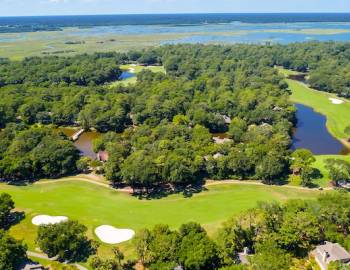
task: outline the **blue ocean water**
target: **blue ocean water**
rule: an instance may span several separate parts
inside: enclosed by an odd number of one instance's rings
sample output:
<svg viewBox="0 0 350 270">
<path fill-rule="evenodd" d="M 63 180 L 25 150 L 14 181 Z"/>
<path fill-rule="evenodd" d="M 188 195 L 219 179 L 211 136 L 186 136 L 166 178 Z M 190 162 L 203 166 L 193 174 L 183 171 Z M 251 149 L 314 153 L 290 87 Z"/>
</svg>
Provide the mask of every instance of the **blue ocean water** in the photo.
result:
<svg viewBox="0 0 350 270">
<path fill-rule="evenodd" d="M 53 27 L 86 26 L 100 26 L 123 25 L 150 25 L 163 24 L 161 25 L 176 24 L 182 25 L 191 24 L 214 23 L 229 23 L 234 21 L 248 23 L 283 23 L 306 22 L 350 22 L 350 13 L 264 13 L 226 14 L 154 14 L 132 15 L 96 15 L 74 16 L 62 16 L 18 17 L 0 17 L 0 26 L 11 25 L 44 25 Z"/>
<path fill-rule="evenodd" d="M 325 41 L 350 41 L 350 13 L 324 14 L 310 14 L 174 14 L 122 15 L 66 16 L 20 17 L 0 17 L 0 32 L 6 32 L 9 28 L 9 32 L 24 32 L 16 36 L 0 35 L 0 42 L 13 42 L 33 37 L 28 37 L 27 32 L 48 30 L 61 32 L 68 41 L 70 36 L 83 38 L 88 37 L 101 37 L 109 35 L 168 35 L 159 44 L 194 43 L 277 43 L 284 44 L 294 42 L 303 42 L 312 40 Z M 51 39 L 50 34 L 34 37 L 39 39 Z M 76 30 L 68 33 L 64 31 L 68 27 L 76 27 Z"/>
</svg>

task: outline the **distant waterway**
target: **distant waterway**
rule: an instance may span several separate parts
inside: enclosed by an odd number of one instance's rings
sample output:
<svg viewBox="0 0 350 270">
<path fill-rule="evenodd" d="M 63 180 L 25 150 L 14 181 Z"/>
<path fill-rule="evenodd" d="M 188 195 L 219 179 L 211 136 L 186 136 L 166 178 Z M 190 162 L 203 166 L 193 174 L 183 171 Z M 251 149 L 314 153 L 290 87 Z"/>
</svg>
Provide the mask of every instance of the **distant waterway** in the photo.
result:
<svg viewBox="0 0 350 270">
<path fill-rule="evenodd" d="M 316 112 L 310 107 L 300 104 L 294 104 L 297 108 L 296 116 L 298 121 L 293 137 L 293 141 L 292 148 L 293 150 L 301 148 L 305 148 L 310 150 L 313 154 L 318 155 L 345 154 L 349 154 L 350 150 L 348 149 L 339 141 L 330 134 L 326 126 L 326 122 L 327 120 L 325 116 L 321 114 Z"/>
<path fill-rule="evenodd" d="M 323 41 L 350 41 L 350 23 L 346 21 L 342 22 L 327 21 L 310 21 L 304 18 L 305 22 L 299 19 L 282 21 L 255 20 L 229 21 L 223 22 L 212 20 L 205 21 L 205 16 L 200 24 L 195 20 L 191 22 L 193 18 L 189 17 L 189 24 L 175 24 L 168 21 L 163 21 L 163 23 L 156 21 L 143 21 L 141 19 L 137 25 L 130 24 L 100 25 L 97 21 L 89 27 L 80 28 L 74 23 L 65 27 L 63 24 L 56 25 L 63 31 L 49 32 L 25 33 L 0 33 L 0 43 L 10 43 L 22 41 L 31 42 L 48 42 L 52 40 L 58 40 L 63 43 L 72 40 L 83 40 L 94 39 L 98 42 L 104 39 L 111 39 L 120 40 L 120 37 L 134 37 L 138 45 L 148 45 L 188 43 L 203 43 L 207 44 L 214 43 L 226 44 L 241 43 L 277 43 L 286 44 L 294 42 L 303 42 L 312 40 Z M 0 18 L 0 29 L 1 27 L 1 21 L 5 22 L 9 18 Z M 22 23 L 28 27 L 30 26 L 30 21 Z M 347 20 L 350 20 L 350 15 L 347 15 Z M 106 43 L 100 43 L 102 47 Z M 253 15 L 250 19 L 254 19 Z"/>
</svg>

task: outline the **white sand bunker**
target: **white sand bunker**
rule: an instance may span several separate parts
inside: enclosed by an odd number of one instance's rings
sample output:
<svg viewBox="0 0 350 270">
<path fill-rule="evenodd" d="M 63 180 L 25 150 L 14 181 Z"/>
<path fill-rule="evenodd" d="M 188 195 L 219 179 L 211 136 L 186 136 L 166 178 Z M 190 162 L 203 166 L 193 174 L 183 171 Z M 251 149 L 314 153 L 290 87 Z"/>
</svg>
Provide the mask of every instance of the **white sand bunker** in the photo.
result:
<svg viewBox="0 0 350 270">
<path fill-rule="evenodd" d="M 131 73 L 135 73 L 135 68 L 129 68 L 129 72 Z"/>
<path fill-rule="evenodd" d="M 42 225 L 46 225 L 57 224 L 59 223 L 68 221 L 68 218 L 64 216 L 56 216 L 42 215 L 38 215 L 33 218 L 32 221 L 33 224 L 38 226 Z"/>
<path fill-rule="evenodd" d="M 104 225 L 100 226 L 95 229 L 95 233 L 102 242 L 109 244 L 116 244 L 124 242 L 129 240 L 132 239 L 135 234 L 136 233 L 132 230 L 128 229 L 118 229 L 112 226 L 108 225 Z"/>
<path fill-rule="evenodd" d="M 329 98 L 330 101 L 334 104 L 338 105 L 344 103 L 344 101 L 339 99 L 333 98 Z"/>
</svg>

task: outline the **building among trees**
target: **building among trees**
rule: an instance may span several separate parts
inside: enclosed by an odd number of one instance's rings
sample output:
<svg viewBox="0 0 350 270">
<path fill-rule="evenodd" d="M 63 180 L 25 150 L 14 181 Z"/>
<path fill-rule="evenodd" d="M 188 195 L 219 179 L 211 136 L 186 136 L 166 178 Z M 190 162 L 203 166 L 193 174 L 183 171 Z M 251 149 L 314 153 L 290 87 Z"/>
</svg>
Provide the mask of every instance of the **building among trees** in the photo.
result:
<svg viewBox="0 0 350 270">
<path fill-rule="evenodd" d="M 327 242 L 326 240 L 325 244 L 317 246 L 315 250 L 310 253 L 314 256 L 317 263 L 321 269 L 322 270 L 327 270 L 329 264 L 333 262 L 340 262 L 344 264 L 350 265 L 350 255 L 342 246 L 337 243 L 335 243 Z"/>
</svg>

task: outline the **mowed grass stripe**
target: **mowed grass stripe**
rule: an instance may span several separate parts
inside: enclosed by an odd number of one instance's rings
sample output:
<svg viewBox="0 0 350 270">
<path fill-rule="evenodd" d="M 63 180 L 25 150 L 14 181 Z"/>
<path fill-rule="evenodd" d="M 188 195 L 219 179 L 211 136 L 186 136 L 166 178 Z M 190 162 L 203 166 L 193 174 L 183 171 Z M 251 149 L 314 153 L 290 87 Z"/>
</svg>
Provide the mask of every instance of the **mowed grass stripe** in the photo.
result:
<svg viewBox="0 0 350 270">
<path fill-rule="evenodd" d="M 65 215 L 86 225 L 89 229 L 89 236 L 94 238 L 93 229 L 99 225 L 108 224 L 120 228 L 130 228 L 136 230 L 146 227 L 150 227 L 160 223 L 168 224 L 173 228 L 178 228 L 181 224 L 191 221 L 199 222 L 208 229 L 211 234 L 215 232 L 221 222 L 243 211 L 256 206 L 257 201 L 281 201 L 292 198 L 314 198 L 319 192 L 308 190 L 297 190 L 281 187 L 246 185 L 223 185 L 209 186 L 208 190 L 194 195 L 190 198 L 184 198 L 182 194 L 172 195 L 162 199 L 142 200 L 124 193 L 115 191 L 89 183 L 73 181 L 71 182 L 59 182 L 46 185 L 16 186 L 0 185 L 0 191 L 10 193 L 16 202 L 17 208 L 26 212 L 26 219 L 11 229 L 11 234 L 20 239 L 25 239 L 31 249 L 35 248 L 36 227 L 31 224 L 31 218 L 38 214 L 59 215 Z"/>
</svg>

